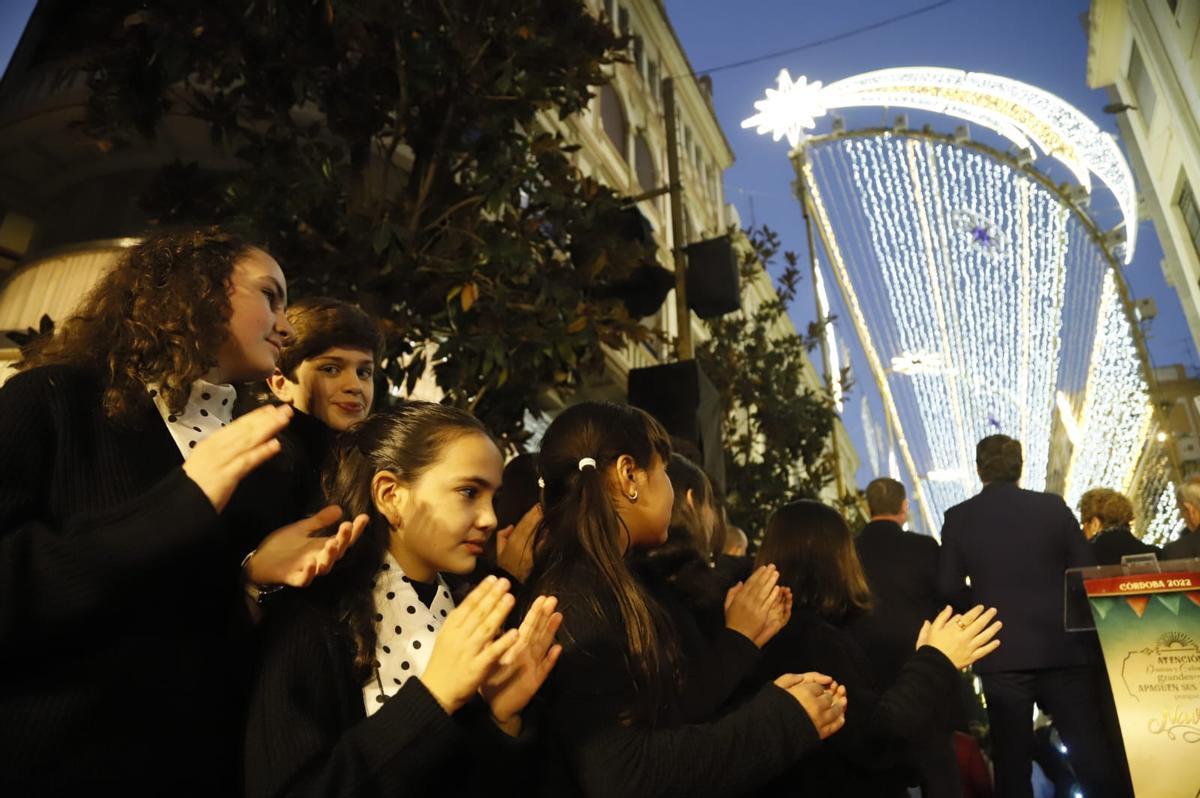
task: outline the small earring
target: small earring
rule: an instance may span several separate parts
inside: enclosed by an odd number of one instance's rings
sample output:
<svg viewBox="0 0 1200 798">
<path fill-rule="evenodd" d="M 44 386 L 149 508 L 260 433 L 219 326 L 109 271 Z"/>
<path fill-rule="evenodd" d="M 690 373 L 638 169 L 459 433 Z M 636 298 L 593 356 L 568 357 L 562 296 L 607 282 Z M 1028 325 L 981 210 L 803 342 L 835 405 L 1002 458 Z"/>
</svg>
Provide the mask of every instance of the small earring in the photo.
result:
<svg viewBox="0 0 1200 798">
<path fill-rule="evenodd" d="M 638 492 L 635 488 L 628 496 L 629 502 L 636 502 L 639 496 Z"/>
</svg>

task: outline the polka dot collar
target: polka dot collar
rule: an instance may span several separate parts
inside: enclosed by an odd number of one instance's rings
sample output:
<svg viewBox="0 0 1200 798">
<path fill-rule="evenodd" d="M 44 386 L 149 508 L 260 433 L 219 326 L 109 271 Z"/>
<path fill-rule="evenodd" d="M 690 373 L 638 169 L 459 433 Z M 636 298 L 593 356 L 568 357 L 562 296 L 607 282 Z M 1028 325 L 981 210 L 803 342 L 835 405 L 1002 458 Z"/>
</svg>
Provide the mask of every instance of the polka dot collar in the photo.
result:
<svg viewBox="0 0 1200 798">
<path fill-rule="evenodd" d="M 422 603 L 409 578 L 389 552 L 381 566 L 373 590 L 373 596 L 376 609 L 375 622 L 377 638 L 375 656 L 377 666 L 374 677 L 363 688 L 364 707 L 367 715 L 373 714 L 412 677 L 421 675 L 427 666 L 437 633 L 449 613 L 455 606 L 448 587 L 441 576 L 437 577 L 438 590 L 429 607 Z"/>
<path fill-rule="evenodd" d="M 201 380 L 195 380 L 187 403 L 179 414 L 171 412 L 156 386 L 150 386 L 149 392 L 177 446 L 186 461 L 191 451 L 199 442 L 230 422 L 236 397 L 236 388 L 227 384 L 215 384 Z"/>
</svg>

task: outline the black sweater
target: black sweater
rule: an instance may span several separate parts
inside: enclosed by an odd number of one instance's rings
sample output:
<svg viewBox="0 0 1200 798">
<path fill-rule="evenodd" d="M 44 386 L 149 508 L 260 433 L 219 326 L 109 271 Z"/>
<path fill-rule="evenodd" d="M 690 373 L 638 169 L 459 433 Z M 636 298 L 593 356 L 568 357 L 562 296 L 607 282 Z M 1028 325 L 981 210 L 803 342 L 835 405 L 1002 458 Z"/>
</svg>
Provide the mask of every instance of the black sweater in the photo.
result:
<svg viewBox="0 0 1200 798">
<path fill-rule="evenodd" d="M 622 644 L 613 640 L 607 626 L 590 620 L 585 612 L 573 611 L 569 600 L 563 605 L 568 644 L 542 692 L 546 728 L 543 740 L 546 750 L 541 760 L 541 796 L 688 796 L 692 798 L 745 795 L 817 748 L 820 739 L 800 703 L 778 687 L 769 684 L 736 709 L 708 724 L 686 724 L 678 710 L 679 696 L 664 696 L 664 718 L 655 726 L 627 720 L 635 689 Z"/>
<path fill-rule="evenodd" d="M 1128 525 L 1103 529 L 1088 541 L 1095 555 L 1096 565 L 1109 565 L 1120 564 L 1122 557 L 1128 555 L 1152 553 L 1162 559 L 1162 552 L 1158 547 L 1144 542 L 1133 536 Z"/>
<path fill-rule="evenodd" d="M 724 591 L 719 579 L 697 553 L 677 551 L 668 556 L 640 555 L 631 559 L 631 567 L 642 585 L 664 611 L 674 629 L 679 646 L 681 673 L 679 704 L 681 720 L 691 724 L 713 719 L 737 693 L 739 689 L 754 673 L 761 652 L 749 638 L 725 626 L 723 603 Z"/>
<path fill-rule="evenodd" d="M 154 406 L 148 400 L 132 428 L 114 425 L 103 415 L 99 382 L 83 369 L 54 366 L 17 374 L 0 392 L 0 794 L 24 795 L 75 792 L 103 786 L 125 793 L 236 795 L 240 781 L 238 749 L 249 646 L 249 625 L 240 585 L 239 561 L 266 533 L 286 520 L 288 500 L 275 473 L 265 466 L 244 482 L 220 517 L 181 467 L 182 457 Z"/>
<path fill-rule="evenodd" d="M 810 609 L 796 609 L 788 625 L 764 647 L 758 678 L 771 680 L 781 674 L 815 671 L 830 675 L 847 688 L 848 706 L 845 726 L 823 743 L 820 753 L 811 756 L 761 794 L 765 795 L 880 798 L 903 794 L 907 772 L 902 767 L 909 744 L 948 733 L 958 694 L 958 671 L 939 650 L 925 645 L 906 660 L 894 684 L 882 693 L 876 688 L 866 657 L 850 633 L 827 622 Z"/>
<path fill-rule="evenodd" d="M 528 780 L 531 727 L 516 741 L 494 727 L 481 700 L 475 700 L 450 717 L 416 678 L 411 679 L 369 718 L 363 708 L 362 687 L 352 670 L 353 654 L 348 635 L 332 609 L 313 595 L 294 591 L 272 606 L 261 628 L 261 643 L 245 738 L 246 795 L 250 798 L 282 796 L 364 796 L 517 794 L 522 780 Z"/>
</svg>

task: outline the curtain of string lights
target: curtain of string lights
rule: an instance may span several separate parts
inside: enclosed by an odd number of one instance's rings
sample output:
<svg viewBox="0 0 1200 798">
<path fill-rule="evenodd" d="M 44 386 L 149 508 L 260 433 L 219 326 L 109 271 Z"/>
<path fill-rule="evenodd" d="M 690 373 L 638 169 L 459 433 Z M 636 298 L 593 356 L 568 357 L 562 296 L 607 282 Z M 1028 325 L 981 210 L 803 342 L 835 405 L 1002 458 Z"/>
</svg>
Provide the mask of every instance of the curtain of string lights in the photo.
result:
<svg viewBox="0 0 1200 798">
<path fill-rule="evenodd" d="M 918 493 L 925 525 L 936 532 L 947 508 L 973 495 L 981 488 L 974 467 L 974 444 L 987 434 L 1004 433 L 1022 440 L 1025 455 L 1024 486 L 1060 491 L 1073 508 L 1086 488 L 1104 486 L 1137 494 L 1134 478 L 1152 431 L 1153 413 L 1140 359 L 1114 273 L 1100 243 L 1061 195 L 982 147 L 960 145 L 938 135 L 882 131 L 808 139 L 798 161 L 836 279 L 897 429 L 900 453 Z M 1158 488 L 1144 523 L 1156 533 L 1173 510 Z"/>
<path fill-rule="evenodd" d="M 1130 319 L 1116 263 L 1131 260 L 1136 242 L 1136 192 L 1131 172 L 1115 140 L 1073 106 L 1038 87 L 996 75 L 932 67 L 904 67 L 855 75 L 826 85 L 782 72 L 741 126 L 790 142 L 800 185 L 881 397 L 890 427 L 889 471 L 907 470 L 925 527 L 936 535 L 947 508 L 973 495 L 980 487 L 974 466 L 974 444 L 988 434 L 1005 433 L 1023 441 L 1025 487 L 1058 491 L 1073 508 L 1086 489 L 1104 486 L 1132 496 L 1145 537 L 1156 542 L 1168 535 L 1174 520 L 1173 470 L 1163 448 L 1152 445 L 1156 424 L 1139 339 Z M 909 109 L 961 119 L 991 130 L 1016 150 L 1015 157 L 969 140 L 966 127 L 947 135 L 908 130 L 906 120 L 889 129 L 846 131 L 843 120 L 831 134 L 810 137 L 809 132 L 829 110 L 871 106 Z M 1092 191 L 1092 174 L 1113 194 L 1123 222 L 1104 236 L 1084 209 Z M 1041 152 L 1067 170 L 1076 185 L 1057 187 L 1031 165 Z M 822 316 L 829 303 L 818 287 Z"/>
</svg>

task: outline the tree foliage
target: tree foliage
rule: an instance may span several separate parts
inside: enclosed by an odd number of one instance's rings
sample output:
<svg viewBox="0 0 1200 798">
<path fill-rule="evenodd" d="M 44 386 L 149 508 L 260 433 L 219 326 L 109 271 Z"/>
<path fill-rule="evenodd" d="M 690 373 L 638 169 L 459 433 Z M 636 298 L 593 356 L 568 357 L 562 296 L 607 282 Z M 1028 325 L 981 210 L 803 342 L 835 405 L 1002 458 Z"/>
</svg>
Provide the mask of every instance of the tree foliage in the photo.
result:
<svg viewBox="0 0 1200 798">
<path fill-rule="evenodd" d="M 788 320 L 788 311 L 797 294 L 802 277 L 794 252 L 783 251 L 784 265 L 774 283 L 776 296 L 756 305 L 745 288 L 766 277 L 766 270 L 780 253 L 779 236 L 766 226 L 746 231 L 740 266 L 743 289 L 743 310 L 706 322 L 711 336 L 697 347 L 697 359 L 718 390 L 724 415 L 727 507 L 731 522 L 743 528 L 752 540 L 760 537 L 772 512 L 788 501 L 817 497 L 835 478 L 835 465 L 829 444 L 836 417 L 833 401 L 826 391 L 813 389 L 804 379 L 811 352 L 819 345 L 824 323 L 814 322 L 800 335 Z"/>
<path fill-rule="evenodd" d="M 395 382 L 415 382 L 430 359 L 449 400 L 472 409 L 510 444 L 524 439 L 524 416 L 544 388 L 569 389 L 604 364 L 602 344 L 617 347 L 650 335 L 612 294 L 610 287 L 655 255 L 623 233 L 621 197 L 573 168 L 561 121 L 581 113 L 625 45 L 604 23 L 591 17 L 577 0 L 186 0 L 167 3 L 98 0 L 66 18 L 56 37 L 68 52 L 85 52 L 92 94 L 85 129 L 106 150 L 147 146 L 173 119 L 202 125 L 215 151 L 228 157 L 230 169 L 176 162 L 161 169 L 141 200 L 156 222 L 218 221 L 248 231 L 277 256 L 288 275 L 292 295 L 326 293 L 351 297 L 382 319 L 389 334 L 388 374 Z M 434 347 L 412 353 L 412 343 L 434 342 Z"/>
</svg>

